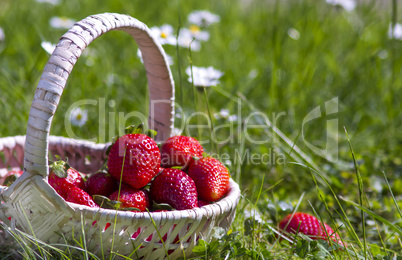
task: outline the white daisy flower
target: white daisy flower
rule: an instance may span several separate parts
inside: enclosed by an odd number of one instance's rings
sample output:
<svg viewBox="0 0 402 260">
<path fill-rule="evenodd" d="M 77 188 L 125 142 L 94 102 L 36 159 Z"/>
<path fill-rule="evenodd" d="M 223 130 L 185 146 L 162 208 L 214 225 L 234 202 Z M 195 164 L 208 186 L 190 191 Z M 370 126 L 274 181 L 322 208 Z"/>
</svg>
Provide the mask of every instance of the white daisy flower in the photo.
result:
<svg viewBox="0 0 402 260">
<path fill-rule="evenodd" d="M 86 124 L 86 123 L 88 119 L 88 111 L 86 110 L 82 110 L 82 109 L 78 107 L 71 110 L 70 115 L 70 121 L 72 125 L 79 126 L 81 127 Z"/>
<path fill-rule="evenodd" d="M 230 115 L 229 110 L 225 109 L 221 109 L 220 112 L 214 114 L 214 117 L 217 119 L 228 118 Z"/>
<path fill-rule="evenodd" d="M 4 31 L 0 26 L 0 41 L 3 41 L 5 39 L 5 35 Z"/>
<path fill-rule="evenodd" d="M 220 21 L 220 17 L 219 16 L 208 11 L 202 10 L 198 10 L 190 13 L 188 17 L 188 21 L 192 24 L 203 27 L 205 27 L 218 22 Z"/>
<path fill-rule="evenodd" d="M 390 24 L 388 32 L 388 36 L 391 40 L 393 38 L 395 39 L 402 40 L 402 24 L 398 23 L 392 28 L 392 24 Z"/>
<path fill-rule="evenodd" d="M 383 50 L 378 53 L 378 57 L 381 59 L 383 59 L 383 60 L 388 58 L 388 54 L 387 50 Z"/>
<path fill-rule="evenodd" d="M 327 3 L 335 6 L 339 6 L 343 8 L 347 11 L 350 12 L 354 10 L 356 6 L 356 2 L 353 0 L 326 0 Z"/>
<path fill-rule="evenodd" d="M 253 79 L 257 77 L 258 75 L 258 71 L 255 69 L 253 69 L 249 72 L 248 77 L 251 79 Z"/>
<path fill-rule="evenodd" d="M 210 37 L 210 34 L 206 31 L 202 31 L 200 27 L 196 25 L 192 25 L 188 28 L 185 28 L 181 29 L 180 33 L 188 34 L 193 38 L 200 41 L 208 41 Z"/>
<path fill-rule="evenodd" d="M 192 51 L 198 51 L 201 49 L 201 45 L 200 41 L 194 38 L 191 32 L 187 29 L 186 30 L 182 29 L 179 34 L 178 41 L 178 45 L 185 48 L 191 48 Z"/>
<path fill-rule="evenodd" d="M 172 45 L 176 45 L 176 36 L 175 36 L 173 27 L 170 25 L 166 24 L 159 27 L 154 27 L 150 28 L 152 34 L 161 45 L 168 44 Z"/>
<path fill-rule="evenodd" d="M 169 66 L 170 64 L 170 66 L 174 64 L 174 62 L 173 57 L 165 53 L 168 64 Z M 137 48 L 137 55 L 141 62 L 142 64 L 143 62 L 142 53 L 139 48 L 138 50 Z"/>
<path fill-rule="evenodd" d="M 238 118 L 237 115 L 231 115 L 228 117 L 228 121 L 230 122 L 234 122 L 237 121 Z"/>
<path fill-rule="evenodd" d="M 109 87 L 110 86 L 114 84 L 118 84 L 120 81 L 120 79 L 119 75 L 118 75 L 114 73 L 111 73 L 107 75 L 106 79 L 106 83 Z"/>
<path fill-rule="evenodd" d="M 191 74 L 191 67 L 188 67 L 186 70 L 187 75 L 189 76 L 188 81 L 192 83 L 192 73 L 193 75 L 194 81 L 194 85 L 197 86 L 206 87 L 211 86 L 215 86 L 220 83 L 219 78 L 222 77 L 224 73 L 220 71 L 215 69 L 211 66 L 206 68 L 204 67 L 199 67 L 193 66 L 192 69 L 193 74 L 192 72 Z"/>
<path fill-rule="evenodd" d="M 66 17 L 52 17 L 49 22 L 51 27 L 58 29 L 68 29 L 72 27 L 75 23 L 75 21 Z"/>
<path fill-rule="evenodd" d="M 59 5 L 61 1 L 59 0 L 36 0 L 36 2 L 41 3 L 46 3 L 54 5 Z"/>
<path fill-rule="evenodd" d="M 294 28 L 290 28 L 287 32 L 288 36 L 295 40 L 298 40 L 300 38 L 300 34 L 299 31 L 298 31 Z"/>
<path fill-rule="evenodd" d="M 252 218 L 257 222 L 260 223 L 264 222 L 263 221 L 259 212 L 254 209 L 250 210 L 244 210 L 244 215 L 245 219 Z"/>
<path fill-rule="evenodd" d="M 229 160 L 226 160 L 223 162 L 225 166 L 229 167 L 232 166 L 232 161 L 228 159 Z"/>
<path fill-rule="evenodd" d="M 56 48 L 56 44 L 51 44 L 53 43 L 45 41 L 41 43 L 42 48 L 49 54 L 51 55 L 55 49 Z"/>
</svg>

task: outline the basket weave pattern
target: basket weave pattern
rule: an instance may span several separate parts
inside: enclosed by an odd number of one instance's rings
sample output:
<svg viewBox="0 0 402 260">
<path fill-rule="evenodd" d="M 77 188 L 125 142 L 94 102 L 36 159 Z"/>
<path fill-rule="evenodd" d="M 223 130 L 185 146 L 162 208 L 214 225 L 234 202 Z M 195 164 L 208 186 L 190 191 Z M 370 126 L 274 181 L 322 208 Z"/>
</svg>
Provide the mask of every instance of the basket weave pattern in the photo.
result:
<svg viewBox="0 0 402 260">
<path fill-rule="evenodd" d="M 44 70 L 32 103 L 26 136 L 0 138 L 0 176 L 10 169 L 24 167 L 24 174 L 8 188 L 0 186 L 0 219 L 8 225 L 19 228 L 46 242 L 65 244 L 65 240 L 84 239 L 88 250 L 98 255 L 108 254 L 112 251 L 124 255 L 128 255 L 138 248 L 132 257 L 150 259 L 164 259 L 167 251 L 172 259 L 191 255 L 192 249 L 199 238 L 208 240 L 213 227 L 228 229 L 233 220 L 240 193 L 238 185 L 231 179 L 229 193 L 221 200 L 213 204 L 189 210 L 162 212 L 130 212 L 91 208 L 64 201 L 47 182 L 48 169 L 48 158 L 57 155 L 68 159 L 71 166 L 85 173 L 92 173 L 99 169 L 106 156 L 105 151 L 109 144 L 97 144 L 92 142 L 48 135 L 52 120 L 69 75 L 82 52 L 94 39 L 111 30 L 122 30 L 132 35 L 141 50 L 149 84 L 150 114 L 148 121 L 149 127 L 158 131 L 157 140 L 165 140 L 170 136 L 173 125 L 173 114 L 174 88 L 172 76 L 163 49 L 152 37 L 146 25 L 127 15 L 113 14 L 108 13 L 91 16 L 77 23 L 62 37 Z M 111 225 L 105 230 L 106 224 Z M 12 220 L 7 220 L 10 215 Z"/>
</svg>

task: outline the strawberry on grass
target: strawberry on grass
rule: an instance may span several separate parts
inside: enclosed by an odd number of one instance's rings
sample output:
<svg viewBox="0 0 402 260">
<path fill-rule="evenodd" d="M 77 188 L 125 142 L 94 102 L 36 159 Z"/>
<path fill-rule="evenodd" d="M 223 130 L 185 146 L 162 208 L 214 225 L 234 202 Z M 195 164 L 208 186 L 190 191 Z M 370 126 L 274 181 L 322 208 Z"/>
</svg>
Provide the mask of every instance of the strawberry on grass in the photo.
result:
<svg viewBox="0 0 402 260">
<path fill-rule="evenodd" d="M 283 232 L 283 231 L 295 234 L 296 232 L 301 233 L 309 237 L 314 240 L 318 240 L 320 239 L 328 241 L 329 239 L 334 242 L 342 246 L 346 246 L 342 242 L 338 234 L 334 232 L 334 231 L 330 226 L 326 224 L 322 224 L 315 216 L 300 212 L 296 212 L 292 218 L 292 214 L 287 215 L 285 218 L 280 221 L 279 226 L 279 230 Z"/>
</svg>

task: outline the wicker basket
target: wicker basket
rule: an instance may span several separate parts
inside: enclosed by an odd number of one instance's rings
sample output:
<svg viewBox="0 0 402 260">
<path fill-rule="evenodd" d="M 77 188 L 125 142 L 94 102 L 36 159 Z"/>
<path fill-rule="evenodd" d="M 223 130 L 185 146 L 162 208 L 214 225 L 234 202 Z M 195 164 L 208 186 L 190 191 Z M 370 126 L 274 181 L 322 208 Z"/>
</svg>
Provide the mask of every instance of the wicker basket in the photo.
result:
<svg viewBox="0 0 402 260">
<path fill-rule="evenodd" d="M 102 209 L 96 209 L 67 202 L 57 194 L 47 182 L 49 155 L 59 155 L 63 158 L 68 157 L 70 164 L 82 172 L 91 173 L 99 169 L 106 156 L 105 152 L 108 145 L 61 137 L 49 136 L 51 122 L 67 80 L 75 63 L 82 52 L 94 39 L 111 30 L 121 30 L 130 34 L 136 41 L 142 53 L 147 75 L 149 87 L 150 107 L 149 126 L 158 132 L 157 138 L 160 142 L 170 136 L 173 125 L 174 84 L 164 51 L 160 45 L 151 35 L 146 25 L 127 15 L 107 13 L 90 16 L 76 23 L 67 33 L 62 36 L 47 64 L 37 87 L 30 111 L 26 136 L 0 138 L 0 175 L 11 169 L 23 168 L 25 173 L 9 187 L 0 186 L 0 219 L 9 226 L 20 228 L 28 233 L 33 233 L 36 238 L 51 244 L 65 244 L 65 240 L 84 239 L 87 249 L 97 255 L 107 255 L 114 251 L 125 256 L 135 252 L 131 257 L 149 259 L 164 259 L 168 251 L 170 259 L 191 255 L 198 238 L 209 240 L 212 229 L 218 227 L 228 229 L 233 220 L 240 193 L 238 185 L 230 179 L 230 191 L 224 198 L 215 203 L 195 209 L 164 212 L 140 213 Z M 163 244 L 156 230 L 165 238 Z M 112 224 L 105 230 L 106 223 Z"/>
</svg>

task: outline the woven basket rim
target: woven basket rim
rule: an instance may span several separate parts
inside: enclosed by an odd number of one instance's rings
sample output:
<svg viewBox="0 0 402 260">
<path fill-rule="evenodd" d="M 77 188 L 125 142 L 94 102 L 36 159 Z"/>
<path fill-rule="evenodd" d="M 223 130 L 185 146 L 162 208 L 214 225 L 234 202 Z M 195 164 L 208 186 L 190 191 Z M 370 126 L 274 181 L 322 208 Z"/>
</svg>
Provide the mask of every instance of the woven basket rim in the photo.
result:
<svg viewBox="0 0 402 260">
<path fill-rule="evenodd" d="M 208 205 L 191 209 L 183 210 L 175 210 L 163 212 L 135 212 L 118 210 L 101 208 L 94 208 L 69 202 L 66 201 L 68 205 L 76 211 L 76 213 L 81 212 L 85 214 L 83 215 L 89 214 L 91 215 L 91 219 L 95 220 L 102 215 L 106 215 L 110 216 L 114 219 L 115 217 L 124 219 L 141 220 L 139 219 L 148 220 L 154 219 L 156 218 L 161 220 L 164 219 L 173 219 L 179 221 L 183 219 L 188 219 L 191 215 L 197 216 L 213 214 L 222 214 L 229 210 L 233 205 L 237 204 L 236 202 L 240 196 L 240 190 L 238 184 L 230 177 L 229 182 L 230 187 L 228 193 L 221 199 Z M 99 216 L 94 218 L 93 216 Z"/>
</svg>

